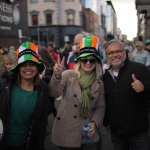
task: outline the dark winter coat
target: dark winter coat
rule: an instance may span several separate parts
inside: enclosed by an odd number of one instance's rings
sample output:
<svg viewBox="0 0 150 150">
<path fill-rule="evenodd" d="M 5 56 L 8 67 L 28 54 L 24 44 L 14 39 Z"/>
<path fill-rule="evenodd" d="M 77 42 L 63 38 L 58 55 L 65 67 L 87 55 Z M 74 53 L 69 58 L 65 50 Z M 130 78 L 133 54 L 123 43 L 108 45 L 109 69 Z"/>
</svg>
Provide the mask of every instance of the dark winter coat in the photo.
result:
<svg viewBox="0 0 150 150">
<path fill-rule="evenodd" d="M 37 88 L 38 92 L 37 101 L 34 112 L 31 126 L 27 143 L 27 150 L 44 150 L 44 142 L 45 134 L 47 123 L 47 119 L 50 108 L 51 109 L 49 100 L 49 96 L 48 85 L 47 85 L 41 81 L 41 82 Z M 9 109 L 11 98 L 10 100 L 13 87 L 16 81 L 11 83 L 7 83 L 5 79 L 4 79 L 0 81 L 0 120 L 1 118 L 4 125 L 4 129 L 5 129 L 6 123 L 9 118 Z M 3 144 L 3 139 L 0 144 L 0 149 L 2 150 Z M 5 135 L 4 133 L 4 135 L 3 138 Z"/>
<path fill-rule="evenodd" d="M 149 92 L 150 94 L 150 73 L 145 65 L 144 65 L 126 60 L 123 66 L 120 70 L 117 79 L 117 81 L 115 82 L 109 70 L 106 71 L 103 78 L 106 97 L 106 113 L 105 118 L 104 125 L 109 125 L 112 133 L 123 134 L 130 134 L 141 133 L 147 131 L 148 131 L 148 117 L 147 96 Z M 144 91 L 139 93 L 138 93 L 133 89 L 131 85 L 133 81 L 132 76 L 133 73 L 137 79 L 141 81 L 144 85 Z"/>
</svg>

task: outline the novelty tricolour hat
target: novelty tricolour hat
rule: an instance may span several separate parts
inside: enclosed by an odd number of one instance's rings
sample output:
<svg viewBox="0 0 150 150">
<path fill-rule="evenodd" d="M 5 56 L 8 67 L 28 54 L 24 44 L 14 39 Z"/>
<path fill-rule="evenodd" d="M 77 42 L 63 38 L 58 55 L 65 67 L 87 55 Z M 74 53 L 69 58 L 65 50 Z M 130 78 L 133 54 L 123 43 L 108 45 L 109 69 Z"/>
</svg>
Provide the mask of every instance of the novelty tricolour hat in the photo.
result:
<svg viewBox="0 0 150 150">
<path fill-rule="evenodd" d="M 45 68 L 43 64 L 41 63 L 43 62 L 39 62 L 38 57 L 38 49 L 36 45 L 35 44 L 28 41 L 23 43 L 22 43 L 19 48 L 16 52 L 18 59 L 18 63 L 15 67 L 10 70 L 14 72 L 15 72 L 19 71 L 18 70 L 19 65 L 27 61 L 31 61 L 37 63 L 39 70 L 39 72 L 42 72 L 44 69 Z"/>
<path fill-rule="evenodd" d="M 98 53 L 99 40 L 100 39 L 96 36 L 91 35 L 91 36 L 84 37 L 84 38 L 80 40 L 80 47 L 79 56 L 76 58 L 75 59 L 76 63 L 80 58 L 86 57 L 90 55 L 94 55 L 100 62 L 100 57 Z"/>
</svg>

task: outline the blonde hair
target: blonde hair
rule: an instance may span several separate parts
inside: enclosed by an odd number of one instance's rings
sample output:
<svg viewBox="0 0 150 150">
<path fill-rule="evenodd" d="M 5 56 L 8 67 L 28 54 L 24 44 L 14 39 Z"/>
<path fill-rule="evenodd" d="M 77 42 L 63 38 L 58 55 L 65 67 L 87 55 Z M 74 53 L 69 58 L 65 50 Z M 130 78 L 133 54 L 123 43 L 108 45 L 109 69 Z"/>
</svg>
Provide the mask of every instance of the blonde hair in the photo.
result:
<svg viewBox="0 0 150 150">
<path fill-rule="evenodd" d="M 81 63 L 80 58 L 74 67 L 73 72 L 74 76 L 75 75 L 79 78 L 81 74 L 80 75 L 79 68 L 81 67 Z M 96 79 L 100 79 L 100 78 L 102 75 L 102 70 L 100 64 L 99 65 L 98 61 L 96 61 L 96 68 L 95 66 L 96 72 Z"/>
<path fill-rule="evenodd" d="M 16 64 L 17 64 L 17 59 L 18 61 L 16 53 L 17 52 L 10 50 L 7 54 L 3 55 L 3 62 L 5 63 L 10 62 Z"/>
</svg>

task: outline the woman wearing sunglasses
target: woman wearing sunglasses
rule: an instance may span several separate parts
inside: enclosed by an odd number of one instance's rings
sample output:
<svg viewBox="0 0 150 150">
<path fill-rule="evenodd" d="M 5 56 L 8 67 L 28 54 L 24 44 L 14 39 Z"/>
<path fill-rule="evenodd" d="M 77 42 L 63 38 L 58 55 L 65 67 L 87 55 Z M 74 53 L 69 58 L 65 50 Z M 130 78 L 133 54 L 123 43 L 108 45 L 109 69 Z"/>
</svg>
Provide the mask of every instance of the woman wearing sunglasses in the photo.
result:
<svg viewBox="0 0 150 150">
<path fill-rule="evenodd" d="M 79 56 L 75 60 L 76 64 L 73 70 L 67 70 L 62 73 L 62 69 L 64 64 L 64 57 L 61 62 L 56 63 L 54 67 L 54 73 L 51 80 L 50 85 L 50 90 L 53 97 L 58 97 L 62 95 L 61 103 L 56 117 L 53 125 L 52 132 L 52 141 L 55 145 L 59 146 L 60 150 L 76 150 L 80 148 L 82 150 L 98 150 L 98 145 L 99 137 L 97 132 L 97 128 L 102 124 L 105 111 L 105 105 L 104 90 L 103 83 L 100 78 L 102 74 L 102 70 L 100 64 L 100 59 L 97 50 L 99 40 L 97 36 L 89 36 L 80 40 L 80 49 Z M 88 132 L 88 136 L 92 139 L 93 143 L 87 146 L 83 141 L 82 132 L 82 128 L 84 123 L 89 123 L 90 129 Z"/>
</svg>

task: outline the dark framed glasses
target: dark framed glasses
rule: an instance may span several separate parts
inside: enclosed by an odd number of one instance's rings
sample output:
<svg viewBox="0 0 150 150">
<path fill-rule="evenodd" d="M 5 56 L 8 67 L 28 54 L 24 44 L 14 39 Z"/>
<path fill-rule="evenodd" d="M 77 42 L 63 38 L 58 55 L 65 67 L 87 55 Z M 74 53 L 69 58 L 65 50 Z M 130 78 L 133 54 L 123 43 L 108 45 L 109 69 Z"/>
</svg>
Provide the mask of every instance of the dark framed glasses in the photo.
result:
<svg viewBox="0 0 150 150">
<path fill-rule="evenodd" d="M 83 64 L 86 64 L 88 62 L 91 64 L 95 64 L 97 60 L 93 58 L 92 60 L 92 58 L 90 59 L 82 58 L 80 59 Z"/>
<path fill-rule="evenodd" d="M 116 54 L 121 54 L 124 50 L 119 49 L 119 50 L 107 52 L 107 55 L 111 55 L 109 56 Z"/>
</svg>

